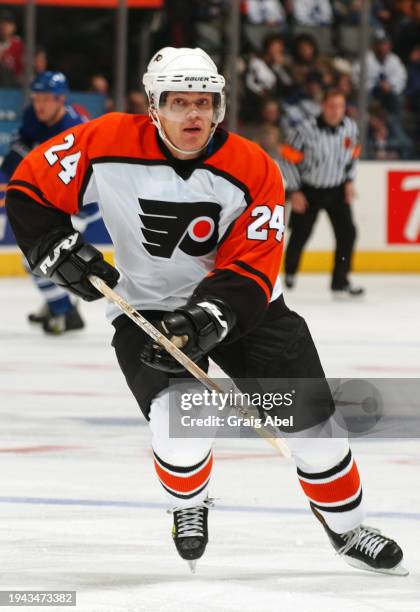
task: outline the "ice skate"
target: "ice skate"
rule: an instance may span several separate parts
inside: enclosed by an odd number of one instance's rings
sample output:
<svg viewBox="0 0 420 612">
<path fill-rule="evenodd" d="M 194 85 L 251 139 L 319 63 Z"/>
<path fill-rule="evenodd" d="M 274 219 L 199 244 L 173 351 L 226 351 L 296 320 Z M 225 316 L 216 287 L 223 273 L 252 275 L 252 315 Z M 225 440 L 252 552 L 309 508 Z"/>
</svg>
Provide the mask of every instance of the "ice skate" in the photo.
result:
<svg viewBox="0 0 420 612">
<path fill-rule="evenodd" d="M 292 274 L 286 274 L 285 277 L 285 286 L 289 289 L 293 289 L 295 285 L 295 276 Z"/>
<path fill-rule="evenodd" d="M 41 324 L 44 322 L 47 317 L 51 316 L 50 310 L 48 305 L 49 304 L 45 303 L 36 311 L 28 314 L 28 318 L 29 322 L 34 323 Z"/>
<path fill-rule="evenodd" d="M 359 286 L 354 286 L 349 283 L 342 287 L 332 287 L 332 294 L 334 299 L 343 300 L 358 298 L 365 296 L 365 289 Z"/>
<path fill-rule="evenodd" d="M 397 543 L 391 539 L 381 534 L 379 530 L 368 526 L 362 525 L 345 533 L 341 534 L 336 533 L 329 528 L 324 519 L 313 507 L 312 510 L 315 515 L 322 524 L 336 552 L 351 566 L 359 569 L 392 575 L 407 576 L 409 572 L 406 568 L 401 565 L 403 557 L 403 552 Z"/>
<path fill-rule="evenodd" d="M 174 508 L 169 511 L 173 513 L 174 520 L 172 532 L 172 536 L 177 550 L 180 556 L 188 562 L 191 572 L 195 574 L 196 562 L 204 554 L 208 541 L 208 528 L 207 524 L 208 514 L 208 508 L 214 505 L 212 500 L 208 499 L 200 504 L 192 507 L 184 508 Z"/>
<path fill-rule="evenodd" d="M 41 321 L 44 332 L 48 334 L 58 335 L 68 331 L 71 331 L 83 329 L 85 325 L 76 306 L 73 306 L 71 310 L 64 314 L 59 315 L 55 315 L 49 310 L 49 314 Z"/>
</svg>

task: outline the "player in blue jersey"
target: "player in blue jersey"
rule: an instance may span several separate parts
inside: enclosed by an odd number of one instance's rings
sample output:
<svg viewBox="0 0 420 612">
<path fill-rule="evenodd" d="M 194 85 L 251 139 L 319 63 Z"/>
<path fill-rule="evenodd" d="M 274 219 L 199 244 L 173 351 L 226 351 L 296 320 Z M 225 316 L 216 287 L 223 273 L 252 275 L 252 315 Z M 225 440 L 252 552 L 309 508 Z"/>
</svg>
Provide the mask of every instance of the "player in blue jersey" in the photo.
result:
<svg viewBox="0 0 420 612">
<path fill-rule="evenodd" d="M 34 147 L 67 129 L 84 122 L 90 118 L 82 114 L 66 103 L 66 97 L 69 91 L 68 83 L 64 74 L 60 72 L 45 71 L 37 76 L 31 84 L 31 105 L 24 110 L 22 123 L 13 141 L 9 153 L 5 156 L 0 170 L 7 182 L 21 161 Z M 66 292 L 49 281 L 33 276 L 33 280 L 43 295 L 45 303 L 39 311 L 29 315 L 29 321 L 36 323 L 41 323 L 45 332 L 57 334 L 72 330 L 84 328 L 84 323 L 77 309 Z M 84 230 L 89 222 L 97 219 L 98 209 L 96 204 L 88 204 L 74 221 L 80 230 Z"/>
</svg>

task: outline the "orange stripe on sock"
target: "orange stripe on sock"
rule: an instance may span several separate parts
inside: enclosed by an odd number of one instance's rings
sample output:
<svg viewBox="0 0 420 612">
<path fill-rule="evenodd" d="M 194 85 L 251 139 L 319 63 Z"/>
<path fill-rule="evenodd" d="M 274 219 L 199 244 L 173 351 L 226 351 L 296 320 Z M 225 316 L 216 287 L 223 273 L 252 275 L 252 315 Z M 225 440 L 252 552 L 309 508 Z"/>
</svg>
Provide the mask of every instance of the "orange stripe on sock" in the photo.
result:
<svg viewBox="0 0 420 612">
<path fill-rule="evenodd" d="M 306 495 L 312 500 L 316 502 L 332 503 L 336 502 L 340 502 L 355 495 L 359 489 L 360 483 L 360 478 L 356 463 L 353 461 L 353 466 L 347 474 L 332 481 L 327 483 L 310 483 L 300 480 L 300 483 Z"/>
<path fill-rule="evenodd" d="M 190 476 L 176 476 L 168 472 L 158 464 L 154 459 L 154 463 L 157 474 L 162 483 L 173 490 L 182 493 L 188 493 L 198 488 L 204 484 L 210 475 L 213 461 L 213 457 L 211 454 L 209 460 L 204 467 L 197 472 Z"/>
</svg>

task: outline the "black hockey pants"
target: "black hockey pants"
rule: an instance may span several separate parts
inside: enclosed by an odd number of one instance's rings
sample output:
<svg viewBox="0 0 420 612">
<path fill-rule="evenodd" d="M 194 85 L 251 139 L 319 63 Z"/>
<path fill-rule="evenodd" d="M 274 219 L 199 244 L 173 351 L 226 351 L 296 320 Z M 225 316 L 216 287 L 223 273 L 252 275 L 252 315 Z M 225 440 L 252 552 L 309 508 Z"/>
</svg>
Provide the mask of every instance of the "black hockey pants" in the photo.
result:
<svg viewBox="0 0 420 612">
<path fill-rule="evenodd" d="M 317 351 L 305 321 L 300 315 L 288 309 L 282 295 L 269 305 L 262 321 L 250 331 L 239 339 L 231 343 L 222 342 L 209 355 L 236 383 L 243 392 L 279 392 L 294 387 L 296 398 L 294 409 L 296 431 L 305 429 L 325 421 L 334 411 L 334 406 Z M 121 369 L 125 376 L 127 383 L 144 415 L 148 419 L 151 401 L 159 392 L 168 387 L 170 379 L 190 377 L 187 372 L 179 375 L 169 374 L 149 367 L 140 361 L 139 356 L 146 337 L 145 333 L 124 315 L 117 318 L 113 323 L 116 329 L 112 343 Z M 141 313 L 152 322 L 160 320 L 162 313 L 155 311 L 145 311 Z M 206 370 L 208 366 L 208 359 L 203 359 L 199 365 Z M 278 390 L 273 383 L 273 379 L 279 379 Z M 308 383 L 308 379 L 313 379 L 313 383 Z"/>
</svg>

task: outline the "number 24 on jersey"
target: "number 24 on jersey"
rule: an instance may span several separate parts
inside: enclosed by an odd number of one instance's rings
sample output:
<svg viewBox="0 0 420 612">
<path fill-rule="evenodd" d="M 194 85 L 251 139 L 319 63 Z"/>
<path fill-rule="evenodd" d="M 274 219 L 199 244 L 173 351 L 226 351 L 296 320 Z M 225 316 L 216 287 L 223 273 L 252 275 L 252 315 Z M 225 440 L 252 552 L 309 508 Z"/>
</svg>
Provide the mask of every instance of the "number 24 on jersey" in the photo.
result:
<svg viewBox="0 0 420 612">
<path fill-rule="evenodd" d="M 284 206 L 276 205 L 273 210 L 268 205 L 256 206 L 250 215 L 256 219 L 248 225 L 247 234 L 248 239 L 255 240 L 264 241 L 268 239 L 268 235 L 269 229 L 276 230 L 275 239 L 280 242 L 284 233 Z"/>
<path fill-rule="evenodd" d="M 71 133 L 64 137 L 64 142 L 61 144 L 57 144 L 50 147 L 44 154 L 44 155 L 50 166 L 54 166 L 58 162 L 60 163 L 61 169 L 58 176 L 65 185 L 68 185 L 72 179 L 76 176 L 77 165 L 81 156 L 81 151 L 66 156 L 60 159 L 57 154 L 57 152 L 69 150 L 74 144 L 75 139 L 73 134 Z"/>
</svg>

